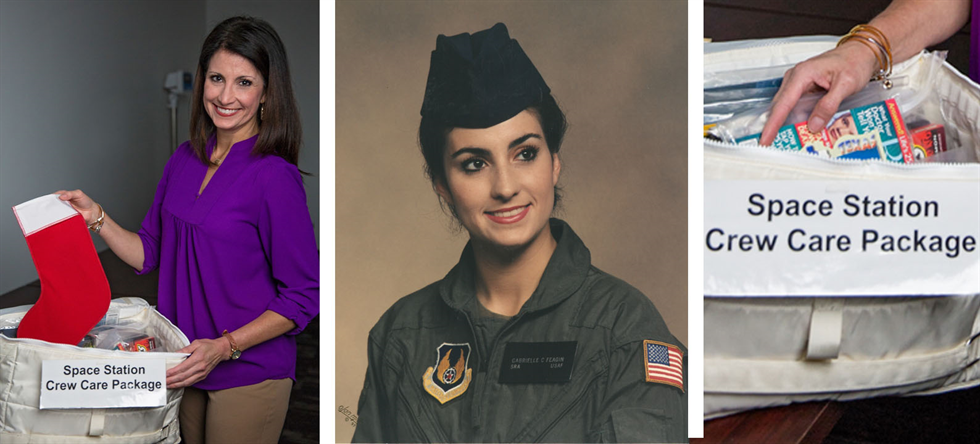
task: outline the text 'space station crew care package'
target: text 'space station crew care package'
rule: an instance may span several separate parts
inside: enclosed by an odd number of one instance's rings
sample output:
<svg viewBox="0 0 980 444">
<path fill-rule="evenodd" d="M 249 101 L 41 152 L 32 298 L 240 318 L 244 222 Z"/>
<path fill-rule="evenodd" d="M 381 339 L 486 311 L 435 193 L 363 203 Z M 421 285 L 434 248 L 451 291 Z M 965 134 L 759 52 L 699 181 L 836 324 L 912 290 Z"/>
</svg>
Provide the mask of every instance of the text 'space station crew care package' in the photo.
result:
<svg viewBox="0 0 980 444">
<path fill-rule="evenodd" d="M 109 286 L 82 215 L 55 195 L 46 195 L 14 207 L 14 212 L 27 242 L 41 281 L 41 294 L 36 304 L 0 310 L 0 443 L 59 443 L 84 442 L 123 443 L 174 443 L 180 440 L 177 413 L 183 390 L 166 390 L 166 370 L 180 363 L 188 354 L 174 352 L 189 344 L 185 335 L 144 300 L 137 298 L 122 298 L 110 301 Z"/>
<path fill-rule="evenodd" d="M 846 101 L 824 133 L 797 137 L 794 122 L 804 122 L 809 109 L 787 123 L 784 143 L 762 148 L 753 141 L 768 116 L 764 111 L 787 68 L 834 47 L 839 37 L 820 36 L 705 44 L 705 107 L 704 176 L 705 412 L 707 419 L 754 408 L 817 400 L 851 400 L 883 395 L 935 393 L 980 385 L 980 162 L 980 87 L 945 63 L 943 54 L 924 52 L 895 67 L 890 91 L 875 83 Z M 881 109 L 882 119 L 867 119 L 867 109 Z"/>
</svg>

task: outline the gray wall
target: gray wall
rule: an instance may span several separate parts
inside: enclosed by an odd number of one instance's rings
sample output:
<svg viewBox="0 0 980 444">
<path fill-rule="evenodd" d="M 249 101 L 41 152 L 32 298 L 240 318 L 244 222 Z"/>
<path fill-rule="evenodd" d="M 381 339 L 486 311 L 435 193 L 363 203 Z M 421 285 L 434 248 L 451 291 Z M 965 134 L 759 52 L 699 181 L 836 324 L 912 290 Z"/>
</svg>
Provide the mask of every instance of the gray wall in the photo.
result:
<svg viewBox="0 0 980 444">
<path fill-rule="evenodd" d="M 273 7 L 264 2 L 227 5 L 223 2 L 30 2 L 0 1 L 0 295 L 37 279 L 35 267 L 10 207 L 61 188 L 81 189 L 98 201 L 124 227 L 136 231 L 149 206 L 170 150 L 170 116 L 163 84 L 166 72 L 181 69 L 193 72 L 202 41 L 214 24 L 237 12 L 267 18 L 281 34 L 289 52 L 306 138 L 299 168 L 318 174 L 318 75 L 317 6 L 316 2 L 290 2 Z M 305 178 L 314 226 L 319 229 L 317 176 Z M 188 97 L 180 100 L 178 139 L 188 139 Z M 108 247 L 95 236 L 96 248 L 101 252 Z"/>
</svg>

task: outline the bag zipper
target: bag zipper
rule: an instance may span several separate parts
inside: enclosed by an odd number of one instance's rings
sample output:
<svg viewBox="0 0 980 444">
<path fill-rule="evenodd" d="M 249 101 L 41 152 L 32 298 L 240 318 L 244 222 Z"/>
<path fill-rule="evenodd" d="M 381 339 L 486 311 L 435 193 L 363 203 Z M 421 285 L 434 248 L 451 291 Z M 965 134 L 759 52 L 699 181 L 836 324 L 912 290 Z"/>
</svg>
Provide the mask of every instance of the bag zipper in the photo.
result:
<svg viewBox="0 0 980 444">
<path fill-rule="evenodd" d="M 803 173 L 816 174 L 839 178 L 855 178 L 885 180 L 906 180 L 910 177 L 937 180 L 958 180 L 973 181 L 980 180 L 980 163 L 946 162 L 924 162 L 908 164 L 869 159 L 826 158 L 807 153 L 781 150 L 770 146 L 756 145 L 738 145 L 733 143 L 704 139 L 704 151 L 705 161 L 709 158 L 720 159 L 728 163 L 737 163 L 783 167 Z"/>
<path fill-rule="evenodd" d="M 124 359 L 151 359 L 155 358 L 176 359 L 183 359 L 191 355 L 189 353 L 163 352 L 136 353 L 132 352 L 109 350 L 94 348 L 82 348 L 77 346 L 65 344 L 55 343 L 35 339 L 25 338 L 13 338 L 4 337 L 5 340 L 38 345 L 68 352 L 77 353 L 84 351 L 87 355 L 91 355 L 90 359 L 101 358 Z M 163 322 L 169 327 L 172 333 L 177 334 L 178 338 L 185 344 L 189 344 L 189 341 L 185 334 L 181 331 L 168 319 L 151 308 L 147 316 L 152 316 Z"/>
</svg>

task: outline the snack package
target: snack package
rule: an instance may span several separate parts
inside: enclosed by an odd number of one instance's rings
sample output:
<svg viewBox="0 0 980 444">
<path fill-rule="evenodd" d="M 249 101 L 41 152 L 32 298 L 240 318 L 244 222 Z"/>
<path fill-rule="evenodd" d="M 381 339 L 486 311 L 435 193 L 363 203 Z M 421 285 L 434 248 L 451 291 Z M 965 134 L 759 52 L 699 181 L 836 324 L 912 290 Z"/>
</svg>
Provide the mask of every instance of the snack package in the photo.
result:
<svg viewBox="0 0 980 444">
<path fill-rule="evenodd" d="M 825 128 L 818 133 L 812 133 L 808 130 L 806 121 L 781 127 L 772 145 L 782 150 L 803 151 L 832 158 L 855 159 L 881 159 L 899 163 L 910 163 L 914 161 L 912 143 L 897 105 L 893 98 L 884 101 L 839 112 L 835 114 Z M 734 140 L 739 144 L 757 144 L 760 134 L 754 134 Z"/>
<path fill-rule="evenodd" d="M 144 352 L 151 351 L 156 348 L 155 338 L 145 335 L 139 335 L 141 336 L 124 338 L 124 340 L 117 343 L 115 348 L 118 350 L 136 352 Z"/>
<path fill-rule="evenodd" d="M 146 334 L 141 330 L 133 328 L 110 326 L 95 327 L 90 333 L 86 335 L 78 345 L 80 347 L 92 347 L 102 349 L 141 352 L 153 351 L 157 347 L 155 338 Z"/>
<path fill-rule="evenodd" d="M 923 161 L 947 150 L 946 134 L 944 126 L 940 124 L 934 124 L 909 130 L 912 134 L 913 144 L 913 155 L 916 161 Z"/>
</svg>

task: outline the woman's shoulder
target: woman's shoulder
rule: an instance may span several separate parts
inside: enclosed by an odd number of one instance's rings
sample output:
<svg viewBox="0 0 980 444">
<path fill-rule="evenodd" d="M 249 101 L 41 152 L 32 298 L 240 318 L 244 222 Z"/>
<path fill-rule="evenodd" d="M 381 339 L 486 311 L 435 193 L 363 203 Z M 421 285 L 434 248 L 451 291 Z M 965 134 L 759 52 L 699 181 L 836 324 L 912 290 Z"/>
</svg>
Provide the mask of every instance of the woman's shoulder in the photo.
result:
<svg viewBox="0 0 980 444">
<path fill-rule="evenodd" d="M 439 285 L 441 281 L 437 281 L 396 301 L 382 316 L 371 331 L 371 335 L 379 340 L 399 331 L 412 331 L 439 327 L 446 324 L 454 315 L 454 310 L 445 303 L 439 293 Z"/>
<path fill-rule="evenodd" d="M 196 153 L 189 139 L 178 146 L 178 148 L 174 151 L 169 160 L 170 163 L 180 160 L 196 157 Z"/>
<path fill-rule="evenodd" d="M 179 145 L 177 149 L 170 156 L 164 168 L 164 172 L 165 176 L 172 174 L 180 168 L 187 160 L 196 158 L 196 154 L 190 141 L 188 140 Z"/>
<path fill-rule="evenodd" d="M 284 178 L 301 179 L 298 167 L 290 163 L 278 155 L 267 155 L 252 156 L 252 161 L 255 165 L 259 174 L 272 178 Z"/>
<path fill-rule="evenodd" d="M 652 300 L 639 290 L 628 283 L 593 266 L 582 290 L 582 306 L 579 312 L 579 323 L 608 330 L 618 342 L 624 343 L 647 339 L 665 341 L 674 339 L 661 315 Z"/>
<path fill-rule="evenodd" d="M 305 194 L 302 177 L 297 166 L 276 155 L 263 155 L 261 156 L 252 156 L 252 166 L 251 170 L 255 173 L 251 176 L 260 189 L 270 190 L 271 189 L 276 191 L 275 196 L 285 192 Z"/>
</svg>

